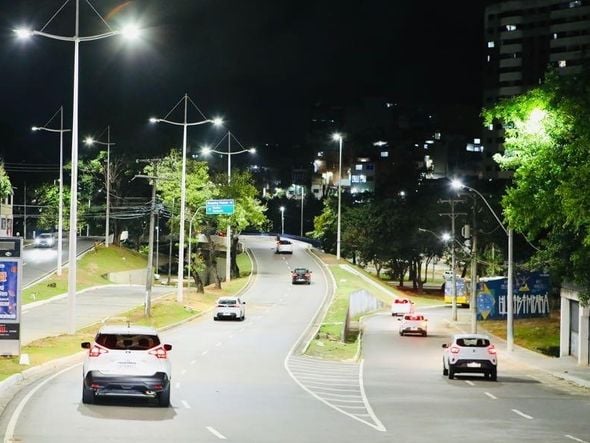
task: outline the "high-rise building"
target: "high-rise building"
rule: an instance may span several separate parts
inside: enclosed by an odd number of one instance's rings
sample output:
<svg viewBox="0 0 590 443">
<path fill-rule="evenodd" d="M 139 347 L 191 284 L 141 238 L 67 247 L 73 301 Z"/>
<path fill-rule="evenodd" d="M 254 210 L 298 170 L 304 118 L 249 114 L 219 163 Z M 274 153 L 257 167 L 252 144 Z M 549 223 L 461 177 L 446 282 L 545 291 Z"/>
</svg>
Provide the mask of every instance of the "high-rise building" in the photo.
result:
<svg viewBox="0 0 590 443">
<path fill-rule="evenodd" d="M 577 74 L 590 59 L 590 0 L 503 0 L 501 1 L 489 1 L 486 7 L 484 21 L 485 43 L 484 93 L 483 102 L 484 106 L 491 106 L 500 99 L 518 95 L 536 86 L 541 82 L 548 67 L 555 67 L 564 75 Z M 484 133 L 483 144 L 486 148 L 484 167 L 488 176 L 499 170 L 492 157 L 496 152 L 502 152 L 502 128 L 488 128 Z"/>
</svg>

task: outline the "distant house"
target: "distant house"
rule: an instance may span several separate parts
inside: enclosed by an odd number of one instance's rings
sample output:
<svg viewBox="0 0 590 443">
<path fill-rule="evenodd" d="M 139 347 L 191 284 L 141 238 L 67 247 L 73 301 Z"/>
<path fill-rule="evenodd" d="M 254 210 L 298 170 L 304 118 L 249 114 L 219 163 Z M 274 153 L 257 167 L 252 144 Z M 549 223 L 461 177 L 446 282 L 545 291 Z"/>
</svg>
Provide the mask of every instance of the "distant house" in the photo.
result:
<svg viewBox="0 0 590 443">
<path fill-rule="evenodd" d="M 579 290 L 573 287 L 564 285 L 561 289 L 560 351 L 560 356 L 571 356 L 577 359 L 578 364 L 583 366 L 590 365 L 590 307 L 581 304 L 578 296 Z"/>
<path fill-rule="evenodd" d="M 14 225 L 13 218 L 13 192 L 9 196 L 0 200 L 0 237 L 10 237 L 14 235 L 13 230 Z"/>
</svg>

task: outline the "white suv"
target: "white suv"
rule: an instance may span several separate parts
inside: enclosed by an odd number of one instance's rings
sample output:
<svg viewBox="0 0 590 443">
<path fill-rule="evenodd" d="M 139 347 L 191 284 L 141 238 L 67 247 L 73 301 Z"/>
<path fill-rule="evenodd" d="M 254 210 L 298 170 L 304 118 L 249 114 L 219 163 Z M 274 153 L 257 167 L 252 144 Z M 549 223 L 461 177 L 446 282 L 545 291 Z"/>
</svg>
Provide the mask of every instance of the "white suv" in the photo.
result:
<svg viewBox="0 0 590 443">
<path fill-rule="evenodd" d="M 83 365 L 83 375 L 82 398 L 83 403 L 91 404 L 99 397 L 114 396 L 156 398 L 160 406 L 168 407 L 170 403 L 171 364 L 168 358 L 168 353 L 173 347 L 168 344 L 162 344 L 156 330 L 152 327 L 111 325 L 102 327 L 98 332 L 93 343 L 83 342 L 80 347 L 89 350 Z"/>
<path fill-rule="evenodd" d="M 240 297 L 230 296 L 222 297 L 217 300 L 214 316 L 214 320 L 227 319 L 236 319 L 242 321 L 245 319 L 245 306 L 246 302 L 242 301 Z"/>
<path fill-rule="evenodd" d="M 448 375 L 448 379 L 453 379 L 456 373 L 483 373 L 485 377 L 495 381 L 497 380 L 497 353 L 493 344 L 491 344 L 488 336 L 481 334 L 457 334 L 452 336 L 450 344 L 443 344 L 443 375 Z"/>
</svg>

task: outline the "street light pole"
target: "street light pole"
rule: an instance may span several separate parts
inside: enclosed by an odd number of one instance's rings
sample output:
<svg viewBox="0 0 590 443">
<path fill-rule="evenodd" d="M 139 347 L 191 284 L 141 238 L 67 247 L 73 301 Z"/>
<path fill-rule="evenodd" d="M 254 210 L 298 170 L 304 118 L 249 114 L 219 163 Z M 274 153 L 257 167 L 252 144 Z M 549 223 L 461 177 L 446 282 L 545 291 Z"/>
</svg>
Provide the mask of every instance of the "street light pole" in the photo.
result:
<svg viewBox="0 0 590 443">
<path fill-rule="evenodd" d="M 513 232 L 512 228 L 507 228 L 501 221 L 485 197 L 477 190 L 464 184 L 457 180 L 453 180 L 451 184 L 453 188 L 459 189 L 463 188 L 471 191 L 478 195 L 484 202 L 500 226 L 506 234 L 508 239 L 508 259 L 507 282 L 507 351 L 513 351 L 514 338 L 513 323 L 513 270 Z"/>
<path fill-rule="evenodd" d="M 68 311 L 68 333 L 73 334 L 76 330 L 76 297 L 77 265 L 76 261 L 77 255 L 77 185 L 78 163 L 78 115 L 79 81 L 79 42 L 93 41 L 117 35 L 124 34 L 134 37 L 137 35 L 137 27 L 128 27 L 122 31 L 110 30 L 101 34 L 81 37 L 79 33 L 79 0 L 75 0 L 75 32 L 73 37 L 63 36 L 50 34 L 43 31 L 33 31 L 29 29 L 16 29 L 15 33 L 20 38 L 28 38 L 35 35 L 57 40 L 74 42 L 73 93 L 72 122 L 71 172 L 70 201 L 69 249 L 68 254 L 69 265 L 68 278 L 68 297 L 67 301 Z M 106 25 L 105 20 L 101 18 Z"/>
<path fill-rule="evenodd" d="M 338 174 L 339 178 L 338 185 L 338 196 L 337 219 L 337 229 L 336 252 L 336 256 L 338 260 L 341 258 L 341 193 L 342 171 L 342 151 L 343 137 L 340 133 L 333 134 L 333 139 L 339 142 L 339 165 Z"/>
<path fill-rule="evenodd" d="M 89 145 L 96 144 L 103 145 L 107 147 L 107 157 L 106 180 L 106 210 L 105 233 L 105 247 L 109 246 L 110 229 L 109 225 L 110 221 L 110 184 L 111 180 L 110 175 L 110 148 L 116 144 L 110 142 L 110 125 L 107 125 L 107 143 L 95 140 L 91 137 L 87 137 L 85 140 L 85 144 Z"/>
<path fill-rule="evenodd" d="M 230 131 L 227 132 L 228 142 L 228 147 L 226 152 L 206 147 L 202 149 L 202 153 L 206 155 L 212 152 L 228 156 L 227 167 L 227 180 L 228 188 L 231 183 L 231 156 L 247 152 L 252 154 L 256 153 L 256 148 L 243 149 L 239 151 L 231 152 L 231 139 L 232 135 Z M 231 253 L 232 243 L 231 220 L 228 220 L 228 223 L 226 235 L 226 282 L 231 281 Z M 218 144 L 223 140 L 223 138 Z"/>
<path fill-rule="evenodd" d="M 303 237 L 303 216 L 304 198 L 304 188 L 305 187 L 301 186 L 301 214 L 300 233 L 300 237 Z"/>
<path fill-rule="evenodd" d="M 184 243 L 186 191 L 186 163 L 187 141 L 187 132 L 188 126 L 195 126 L 207 123 L 212 123 L 219 126 L 222 122 L 221 119 L 215 119 L 213 120 L 205 118 L 204 120 L 196 122 L 188 122 L 188 104 L 189 98 L 186 92 L 184 96 L 168 114 L 169 115 L 183 100 L 184 104 L 184 117 L 183 122 L 175 122 L 166 119 L 167 115 L 164 119 L 150 117 L 150 122 L 155 123 L 162 122 L 183 127 L 183 135 L 182 154 L 180 210 L 179 233 L 178 271 L 177 294 L 176 299 L 179 303 L 183 301 L 184 273 Z"/>
<path fill-rule="evenodd" d="M 280 207 L 281 217 L 281 235 L 284 235 L 284 215 L 285 207 L 283 206 Z"/>
<path fill-rule="evenodd" d="M 60 150 L 59 173 L 59 192 L 58 215 L 58 234 L 57 257 L 57 268 L 56 272 L 57 276 L 62 276 L 63 246 L 63 140 L 64 132 L 70 132 L 70 129 L 63 129 L 63 106 L 60 106 L 58 111 L 60 114 L 60 129 L 52 129 L 47 127 L 47 126 L 55 116 L 55 115 L 47 122 L 45 126 L 41 127 L 34 126 L 31 130 L 36 131 L 58 132 L 60 135 Z M 26 226 L 24 231 L 25 239 L 26 237 Z M 26 205 L 25 207 L 25 215 L 26 213 Z M 25 227 L 26 225 L 26 217 L 25 219 Z M 25 205 L 26 203 L 26 197 L 25 199 Z"/>
</svg>

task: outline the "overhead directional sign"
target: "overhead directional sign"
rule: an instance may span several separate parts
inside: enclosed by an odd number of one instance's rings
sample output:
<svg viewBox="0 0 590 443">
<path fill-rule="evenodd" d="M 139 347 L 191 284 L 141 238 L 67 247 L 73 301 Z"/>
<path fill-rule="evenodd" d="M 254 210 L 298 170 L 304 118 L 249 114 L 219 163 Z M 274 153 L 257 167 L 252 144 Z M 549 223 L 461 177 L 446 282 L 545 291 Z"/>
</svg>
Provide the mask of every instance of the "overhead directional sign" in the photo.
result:
<svg viewBox="0 0 590 443">
<path fill-rule="evenodd" d="M 211 200 L 206 200 L 206 215 L 232 215 L 235 210 L 235 203 L 233 199 L 215 199 Z"/>
</svg>

